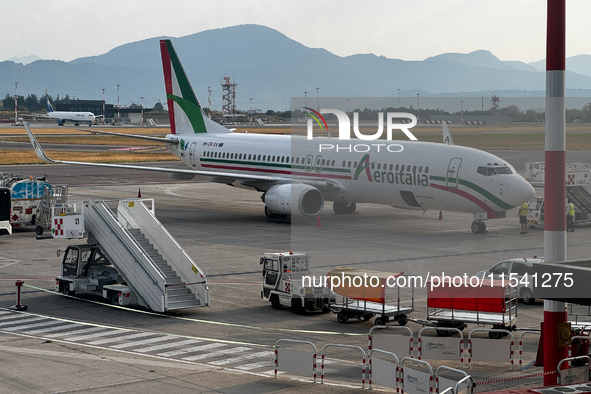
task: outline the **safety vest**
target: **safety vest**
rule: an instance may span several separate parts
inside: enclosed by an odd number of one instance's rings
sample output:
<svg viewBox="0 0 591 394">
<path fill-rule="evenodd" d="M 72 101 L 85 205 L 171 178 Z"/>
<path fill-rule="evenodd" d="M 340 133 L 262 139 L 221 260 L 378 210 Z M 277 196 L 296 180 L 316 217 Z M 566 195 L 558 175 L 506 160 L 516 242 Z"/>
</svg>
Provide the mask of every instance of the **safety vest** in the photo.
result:
<svg viewBox="0 0 591 394">
<path fill-rule="evenodd" d="M 575 210 L 573 202 L 568 204 L 569 208 L 568 215 L 574 217 L 575 215 Z"/>
<path fill-rule="evenodd" d="M 523 203 L 521 206 L 519 213 L 519 216 L 527 216 L 528 214 L 528 205 L 527 203 Z"/>
</svg>

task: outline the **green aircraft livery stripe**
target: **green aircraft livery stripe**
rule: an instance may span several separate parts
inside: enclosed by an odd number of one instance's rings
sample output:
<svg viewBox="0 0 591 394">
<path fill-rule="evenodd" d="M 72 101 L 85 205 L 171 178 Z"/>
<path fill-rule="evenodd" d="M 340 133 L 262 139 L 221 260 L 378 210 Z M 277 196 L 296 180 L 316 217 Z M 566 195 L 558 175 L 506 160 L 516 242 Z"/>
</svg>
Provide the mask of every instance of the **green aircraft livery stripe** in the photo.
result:
<svg viewBox="0 0 591 394">
<path fill-rule="evenodd" d="M 462 185 L 469 188 L 491 200 L 495 204 L 500 207 L 504 209 L 512 209 L 513 207 L 491 193 L 485 189 L 471 182 L 465 180 L 460 178 L 459 183 Z M 443 182 L 446 182 L 446 178 L 438 176 L 430 176 L 430 180 L 435 180 Z M 455 181 L 455 178 L 450 178 L 450 180 Z"/>
<path fill-rule="evenodd" d="M 167 94 L 167 98 L 172 100 L 178 104 L 187 116 L 192 126 L 195 133 L 207 133 L 200 105 L 196 97 L 175 51 L 170 41 L 166 39 L 166 43 L 173 70 L 180 88 L 182 97 L 171 94 Z"/>
</svg>

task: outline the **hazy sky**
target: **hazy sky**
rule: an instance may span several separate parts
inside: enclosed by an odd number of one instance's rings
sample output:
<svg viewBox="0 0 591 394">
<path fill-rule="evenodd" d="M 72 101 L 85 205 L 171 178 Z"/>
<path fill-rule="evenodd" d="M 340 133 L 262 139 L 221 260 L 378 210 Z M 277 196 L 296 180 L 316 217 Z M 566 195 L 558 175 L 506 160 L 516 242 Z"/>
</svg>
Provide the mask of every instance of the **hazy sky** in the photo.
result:
<svg viewBox="0 0 591 394">
<path fill-rule="evenodd" d="M 362 53 L 368 53 L 406 60 L 420 60 L 446 52 L 466 53 L 480 49 L 489 50 L 502 60 L 536 61 L 545 58 L 546 0 L 379 0 L 375 1 L 329 0 L 266 0 L 260 1 L 222 0 L 1 0 L 3 38 L 0 42 L 0 61 L 33 54 L 45 59 L 57 59 L 66 61 L 85 56 L 102 54 L 119 45 L 157 36 L 179 37 L 210 29 L 250 23 L 268 26 L 307 46 L 324 48 L 340 56 Z M 591 44 L 588 39 L 591 0 L 567 0 L 567 56 L 591 53 Z"/>
</svg>

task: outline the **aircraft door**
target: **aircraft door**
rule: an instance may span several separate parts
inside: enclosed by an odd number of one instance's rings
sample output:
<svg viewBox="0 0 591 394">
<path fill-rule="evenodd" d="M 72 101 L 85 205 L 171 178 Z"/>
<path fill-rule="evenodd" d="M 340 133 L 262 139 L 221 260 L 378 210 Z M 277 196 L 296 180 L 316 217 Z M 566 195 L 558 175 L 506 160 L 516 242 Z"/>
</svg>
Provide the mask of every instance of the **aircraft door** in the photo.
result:
<svg viewBox="0 0 591 394">
<path fill-rule="evenodd" d="M 448 166 L 446 177 L 446 186 L 449 188 L 457 188 L 459 183 L 459 173 L 460 167 L 462 160 L 461 158 L 452 158 Z"/>
<path fill-rule="evenodd" d="M 196 157 L 195 157 L 197 153 L 196 150 L 197 144 L 194 142 L 192 142 L 189 147 L 189 157 L 191 165 L 195 166 L 196 164 Z"/>
<path fill-rule="evenodd" d="M 264 296 L 267 298 L 271 290 L 275 290 L 277 288 L 279 279 L 279 264 L 278 260 L 266 258 L 261 258 L 261 264 L 263 264 L 263 274 L 262 276 Z"/>
</svg>

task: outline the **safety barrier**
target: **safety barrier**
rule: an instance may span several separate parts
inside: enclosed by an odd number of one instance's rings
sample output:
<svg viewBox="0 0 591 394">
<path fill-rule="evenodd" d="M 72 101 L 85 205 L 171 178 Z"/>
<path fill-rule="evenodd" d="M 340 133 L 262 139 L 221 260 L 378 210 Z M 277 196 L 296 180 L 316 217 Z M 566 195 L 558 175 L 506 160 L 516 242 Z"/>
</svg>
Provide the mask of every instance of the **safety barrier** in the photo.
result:
<svg viewBox="0 0 591 394">
<path fill-rule="evenodd" d="M 468 336 L 468 368 L 470 368 L 472 360 L 474 361 L 501 362 L 507 361 L 507 355 L 513 370 L 514 358 L 514 336 L 510 331 L 501 329 L 473 329 Z M 510 335 L 511 339 L 510 341 L 505 341 L 497 339 L 488 339 L 478 338 L 472 339 L 472 334 L 475 332 L 484 332 L 505 334 Z M 509 347 L 504 347 L 505 343 L 507 343 Z M 476 344 L 476 352 L 474 352 L 475 345 Z"/>
<path fill-rule="evenodd" d="M 463 393 L 470 394 L 472 393 L 473 381 L 471 376 L 464 371 L 457 369 L 445 366 L 441 366 L 437 368 L 435 376 L 435 389 L 436 393 L 442 393 L 447 391 L 448 389 L 453 387 L 453 393 Z M 458 373 L 464 376 L 458 381 L 452 380 L 447 378 L 441 377 L 440 372 L 444 370 Z M 462 383 L 469 381 L 467 380 L 471 381 L 466 386 L 465 390 L 460 390 Z M 442 392 L 440 390 L 441 387 L 448 387 Z"/>
<path fill-rule="evenodd" d="M 572 342 L 576 340 L 584 341 L 583 340 L 589 341 L 589 340 L 591 337 L 582 335 L 578 335 L 576 336 L 572 336 L 570 345 L 568 345 L 567 353 L 567 357 L 572 357 L 572 346 L 573 348 Z"/>
<path fill-rule="evenodd" d="M 583 356 L 571 357 L 563 359 L 559 362 L 557 366 L 556 373 L 558 374 L 557 379 L 557 385 L 565 384 L 569 384 L 582 383 L 590 381 L 590 373 L 591 357 L 585 355 Z M 588 365 L 585 365 L 577 367 L 573 367 L 566 369 L 560 369 L 561 365 L 565 362 L 570 362 L 576 360 L 580 360 L 583 359 L 587 361 Z"/>
<path fill-rule="evenodd" d="M 519 370 L 523 369 L 522 365 L 523 359 L 522 361 L 523 347 L 523 341 L 522 339 L 525 334 L 536 334 L 540 335 L 541 333 L 540 331 L 526 330 L 521 333 L 519 337 L 519 352 L 518 356 Z"/>
<path fill-rule="evenodd" d="M 322 350 L 321 357 L 321 383 L 324 383 L 324 375 L 325 355 L 325 351 L 327 347 L 334 347 L 351 348 L 358 349 L 362 352 L 363 356 L 362 365 L 362 388 L 365 388 L 366 364 L 366 353 L 361 347 L 352 345 L 334 344 L 329 343 L 324 346 Z"/>
<path fill-rule="evenodd" d="M 431 366 L 428 362 L 410 357 L 405 357 L 401 360 L 400 369 L 400 381 L 401 393 L 405 392 L 412 394 L 424 394 L 428 392 L 433 393 L 433 371 Z M 410 368 L 404 368 L 405 361 L 409 361 L 414 364 L 415 363 L 426 365 L 429 370 L 429 373 Z"/>
<path fill-rule="evenodd" d="M 314 382 L 316 384 L 316 370 L 317 348 L 312 342 L 286 339 L 279 339 L 275 345 L 275 364 L 274 377 L 277 378 L 277 373 L 280 368 L 282 371 L 305 375 L 313 374 Z M 282 348 L 279 346 L 280 342 L 298 343 L 312 346 L 313 352 L 296 349 Z M 323 362 L 322 368 L 324 368 L 324 364 Z"/>
<path fill-rule="evenodd" d="M 379 349 L 391 352 L 403 356 L 413 356 L 414 333 L 410 328 L 402 326 L 385 326 L 381 325 L 379 326 L 375 326 L 370 329 L 368 333 L 368 352 L 374 349 Z M 404 336 L 392 335 L 374 335 L 374 331 L 383 329 L 394 330 L 401 330 L 406 331 L 409 335 L 408 342 Z"/>
<path fill-rule="evenodd" d="M 418 343 L 417 347 L 418 353 L 418 359 L 428 358 L 426 359 L 451 360 L 459 360 L 464 367 L 464 340 L 463 333 L 458 328 L 430 327 L 423 327 L 418 334 Z M 460 337 L 458 338 L 438 338 L 425 344 L 422 341 L 422 333 L 426 330 L 431 330 L 439 332 L 441 330 L 459 333 Z"/>
<path fill-rule="evenodd" d="M 379 349 L 371 349 L 368 354 L 369 376 L 369 389 L 372 389 L 372 382 L 384 386 L 394 389 L 399 392 L 400 379 L 399 360 L 396 354 Z M 379 353 L 394 357 L 395 362 L 395 373 L 392 374 L 393 367 L 391 362 L 377 358 L 372 358 L 373 353 Z"/>
</svg>

